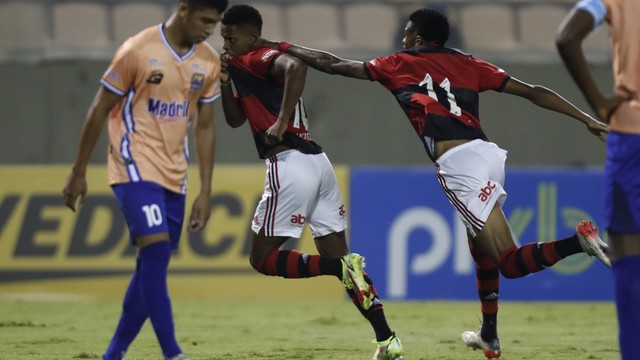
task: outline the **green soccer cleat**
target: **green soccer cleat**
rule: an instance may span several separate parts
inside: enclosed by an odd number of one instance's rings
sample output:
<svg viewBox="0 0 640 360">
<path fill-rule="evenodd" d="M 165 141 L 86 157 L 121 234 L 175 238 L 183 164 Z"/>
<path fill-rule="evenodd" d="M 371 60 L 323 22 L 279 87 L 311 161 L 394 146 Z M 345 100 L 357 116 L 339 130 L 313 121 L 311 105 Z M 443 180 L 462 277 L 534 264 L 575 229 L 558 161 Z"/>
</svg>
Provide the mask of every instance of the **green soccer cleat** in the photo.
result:
<svg viewBox="0 0 640 360">
<path fill-rule="evenodd" d="M 347 289 L 352 289 L 356 293 L 358 302 L 364 310 L 368 310 L 372 306 L 374 299 L 374 294 L 372 293 L 369 285 L 365 279 L 363 271 L 366 265 L 364 261 L 365 259 L 360 255 L 355 253 L 351 253 L 341 258 L 343 267 L 342 282 Z"/>
<path fill-rule="evenodd" d="M 394 332 L 391 337 L 384 341 L 380 342 L 373 340 L 373 343 L 379 345 L 371 360 L 402 360 L 405 352 L 399 339 L 395 336 Z"/>
</svg>

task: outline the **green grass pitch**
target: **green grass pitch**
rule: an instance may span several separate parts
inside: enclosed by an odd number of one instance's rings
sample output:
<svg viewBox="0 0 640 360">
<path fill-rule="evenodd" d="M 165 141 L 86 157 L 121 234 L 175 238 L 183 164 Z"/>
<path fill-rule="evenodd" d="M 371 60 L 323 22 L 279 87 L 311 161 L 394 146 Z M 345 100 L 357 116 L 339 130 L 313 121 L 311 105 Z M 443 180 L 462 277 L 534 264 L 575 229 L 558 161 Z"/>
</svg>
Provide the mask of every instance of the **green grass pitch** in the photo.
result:
<svg viewBox="0 0 640 360">
<path fill-rule="evenodd" d="M 173 301 L 178 339 L 185 353 L 193 360 L 274 359 L 369 360 L 374 350 L 373 332 L 368 324 L 347 300 L 341 301 L 262 301 L 257 299 L 240 301 L 188 300 Z M 615 305 L 608 302 L 555 302 L 549 303 L 504 301 L 500 303 L 499 328 L 504 360 L 548 359 L 561 360 L 608 360 L 619 359 Z M 100 359 L 113 333 L 120 311 L 120 303 L 116 301 L 89 301 L 62 299 L 45 301 L 18 299 L 0 299 L 0 360 Z M 460 339 L 460 332 L 475 329 L 479 321 L 479 305 L 474 302 L 425 301 L 421 302 L 388 302 L 384 304 L 388 321 L 404 344 L 406 351 L 405 360 L 432 360 L 484 359 L 483 353 L 465 348 Z M 126 360 L 158 360 L 163 359 L 148 321 L 129 350 Z"/>
</svg>

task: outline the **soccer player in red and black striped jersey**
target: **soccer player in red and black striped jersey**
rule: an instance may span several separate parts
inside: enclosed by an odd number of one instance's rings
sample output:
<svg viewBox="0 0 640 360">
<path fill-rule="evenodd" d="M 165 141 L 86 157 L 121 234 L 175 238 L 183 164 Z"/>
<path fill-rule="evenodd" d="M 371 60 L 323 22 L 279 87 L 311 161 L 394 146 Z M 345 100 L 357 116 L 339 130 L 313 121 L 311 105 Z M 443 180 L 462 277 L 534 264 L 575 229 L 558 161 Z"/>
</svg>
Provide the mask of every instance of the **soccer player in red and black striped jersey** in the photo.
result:
<svg viewBox="0 0 640 360">
<path fill-rule="evenodd" d="M 297 58 L 267 47 L 252 48 L 254 43 L 259 37 L 263 23 L 260 13 L 250 5 L 234 5 L 226 11 L 222 23 L 221 34 L 224 39 L 224 53 L 221 58 L 221 91 L 226 123 L 235 128 L 248 122 L 260 158 L 265 160 L 267 171 L 263 196 L 257 207 L 252 223 L 253 234 L 250 252 L 250 262 L 254 269 L 265 275 L 287 278 L 305 278 L 332 274 L 342 281 L 357 308 L 373 327 L 378 345 L 373 359 L 400 360 L 404 353 L 401 343 L 387 324 L 382 304 L 372 282 L 364 271 L 364 260 L 359 254 L 350 254 L 346 238 L 346 211 L 341 199 L 336 175 L 330 161 L 319 145 L 311 139 L 306 111 L 301 97 L 305 83 L 307 66 Z M 305 254 L 298 251 L 281 249 L 282 245 L 290 239 L 300 237 L 306 223 L 309 227 L 320 255 Z M 232 83 L 237 91 L 234 95 Z"/>
<path fill-rule="evenodd" d="M 602 250 L 607 246 L 600 239 L 594 225 L 587 221 L 580 222 L 576 228 L 576 233 L 564 239 L 540 243 L 531 243 L 518 248 L 513 240 L 509 225 L 501 207 L 507 195 L 503 188 L 505 173 L 504 169 L 507 152 L 488 140 L 481 127 L 479 115 L 479 93 L 488 90 L 509 93 L 528 99 L 536 105 L 565 114 L 583 123 L 591 133 L 604 140 L 608 127 L 580 110 L 554 92 L 542 86 L 531 85 L 509 76 L 505 71 L 494 65 L 457 50 L 445 47 L 449 34 L 449 25 L 447 17 L 433 9 L 419 9 L 410 15 L 403 38 L 404 51 L 365 62 L 339 58 L 329 53 L 283 42 L 276 42 L 260 39 L 256 45 L 270 47 L 297 57 L 313 68 L 326 73 L 379 82 L 395 96 L 436 167 L 437 178 L 444 192 L 467 228 L 470 250 L 477 267 L 476 276 L 483 317 L 482 329 L 478 332 L 466 331 L 461 336 L 467 346 L 482 350 L 487 358 L 498 358 L 501 354 L 497 329 L 497 311 L 500 272 L 507 278 L 518 278 L 547 268 L 569 255 L 585 252 L 598 257 L 609 266 L 609 260 Z"/>
</svg>

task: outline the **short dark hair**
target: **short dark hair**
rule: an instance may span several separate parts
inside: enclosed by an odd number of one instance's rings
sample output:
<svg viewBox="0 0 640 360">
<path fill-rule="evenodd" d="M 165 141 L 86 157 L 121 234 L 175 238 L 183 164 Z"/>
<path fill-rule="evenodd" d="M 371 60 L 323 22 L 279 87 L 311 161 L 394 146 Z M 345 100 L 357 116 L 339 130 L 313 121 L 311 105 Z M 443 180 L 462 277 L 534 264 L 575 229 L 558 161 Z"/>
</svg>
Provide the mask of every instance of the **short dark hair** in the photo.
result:
<svg viewBox="0 0 640 360">
<path fill-rule="evenodd" d="M 423 8 L 413 12 L 410 16 L 409 19 L 417 29 L 417 33 L 424 41 L 432 41 L 442 46 L 444 46 L 449 38 L 450 28 L 448 20 L 446 16 L 440 12 L 434 9 L 429 9 Z"/>
<path fill-rule="evenodd" d="M 249 25 L 255 27 L 260 33 L 262 28 L 263 22 L 262 17 L 258 10 L 253 7 L 249 5 L 243 4 L 238 4 L 230 7 L 225 13 L 221 23 L 226 26 Z"/>
<path fill-rule="evenodd" d="M 181 2 L 186 4 L 188 8 L 190 13 L 199 10 L 212 8 L 217 10 L 221 14 L 227 9 L 228 5 L 228 0 L 180 0 Z"/>
</svg>

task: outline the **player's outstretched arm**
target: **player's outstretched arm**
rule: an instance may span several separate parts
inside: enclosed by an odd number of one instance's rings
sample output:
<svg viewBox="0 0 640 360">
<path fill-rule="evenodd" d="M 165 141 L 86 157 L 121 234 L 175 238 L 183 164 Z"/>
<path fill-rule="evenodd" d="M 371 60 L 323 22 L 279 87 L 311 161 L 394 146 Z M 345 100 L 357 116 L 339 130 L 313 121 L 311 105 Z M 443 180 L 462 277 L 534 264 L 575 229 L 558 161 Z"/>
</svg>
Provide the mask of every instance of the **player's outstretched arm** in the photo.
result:
<svg viewBox="0 0 640 360">
<path fill-rule="evenodd" d="M 210 217 L 210 199 L 212 191 L 212 177 L 213 173 L 216 143 L 216 132 L 214 118 L 214 107 L 213 103 L 198 103 L 198 116 L 195 125 L 194 131 L 200 181 L 200 191 L 193 203 L 188 228 L 189 233 L 196 233 L 202 230 L 207 223 Z"/>
<path fill-rule="evenodd" d="M 507 82 L 503 90 L 504 92 L 526 98 L 538 106 L 564 114 L 574 118 L 585 124 L 590 132 L 604 141 L 606 138 L 606 134 L 608 127 L 603 123 L 593 118 L 553 91 L 545 87 L 537 85 L 531 85 L 521 81 L 512 77 Z"/>
<path fill-rule="evenodd" d="M 89 109 L 82 129 L 79 148 L 78 148 L 75 161 L 71 173 L 67 179 L 63 190 L 64 202 L 71 210 L 75 211 L 79 199 L 81 203 L 87 191 L 86 175 L 86 171 L 89 160 L 101 133 L 109 113 L 120 100 L 121 96 L 114 93 L 101 86 L 96 95 Z"/>
<path fill-rule="evenodd" d="M 262 38 L 258 38 L 253 47 L 267 46 L 297 57 L 311 67 L 325 73 L 331 74 L 335 74 L 358 79 L 368 79 L 364 69 L 364 65 L 362 61 L 343 59 L 324 51 L 304 47 L 286 42 L 275 42 Z"/>
</svg>

